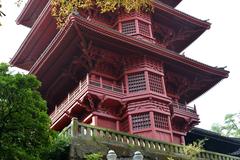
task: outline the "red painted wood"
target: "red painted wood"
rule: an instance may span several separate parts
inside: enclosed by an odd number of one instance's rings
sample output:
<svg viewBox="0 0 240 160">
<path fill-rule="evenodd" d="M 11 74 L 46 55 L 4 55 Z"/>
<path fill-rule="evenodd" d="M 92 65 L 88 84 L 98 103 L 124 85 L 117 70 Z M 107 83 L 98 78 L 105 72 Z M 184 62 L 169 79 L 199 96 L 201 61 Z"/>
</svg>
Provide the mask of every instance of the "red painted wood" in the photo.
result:
<svg viewBox="0 0 240 160">
<path fill-rule="evenodd" d="M 184 102 L 189 102 L 203 93 L 223 78 L 228 76 L 228 72 L 202 64 L 180 55 L 172 51 L 179 51 L 187 46 L 209 27 L 209 23 L 201 21 L 178 11 L 162 3 L 154 2 L 156 12 L 152 13 L 133 12 L 127 13 L 120 11 L 114 13 L 98 14 L 98 10 L 94 7 L 91 12 L 79 11 L 80 16 L 70 16 L 64 27 L 59 31 L 53 28 L 53 20 L 50 16 L 49 4 L 44 11 L 45 15 L 41 15 L 21 49 L 11 62 L 20 66 L 25 66 L 42 81 L 41 92 L 48 102 L 50 116 L 52 121 L 51 129 L 60 130 L 69 124 L 72 117 L 77 117 L 79 121 L 98 126 L 126 132 L 169 142 L 183 144 L 186 133 L 195 125 L 199 123 L 199 118 L 195 107 L 191 108 Z M 175 2 L 172 0 L 167 2 L 173 6 L 177 5 L 181 0 Z M 38 43 L 31 43 L 36 36 L 40 37 Z M 41 31 L 43 24 L 49 33 Z M 183 35 L 180 43 L 174 43 L 179 40 L 179 35 Z M 33 53 L 26 53 L 30 47 Z M 27 59 L 32 60 L 31 64 L 27 64 Z M 178 32 L 179 28 L 183 28 L 182 33 Z M 207 77 L 217 77 L 211 80 Z M 29 11 L 34 11 L 30 6 Z M 26 16 L 22 15 L 22 20 Z M 174 21 L 170 20 L 174 16 Z"/>
</svg>

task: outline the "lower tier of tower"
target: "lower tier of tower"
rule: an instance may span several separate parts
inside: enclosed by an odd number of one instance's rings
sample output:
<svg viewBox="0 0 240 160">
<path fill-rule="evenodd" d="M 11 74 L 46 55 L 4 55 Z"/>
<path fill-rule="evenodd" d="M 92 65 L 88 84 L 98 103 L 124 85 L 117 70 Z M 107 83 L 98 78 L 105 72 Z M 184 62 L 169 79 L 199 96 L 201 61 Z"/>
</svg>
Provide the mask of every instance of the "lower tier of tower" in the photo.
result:
<svg viewBox="0 0 240 160">
<path fill-rule="evenodd" d="M 67 96 L 55 109 L 50 115 L 52 122 L 51 128 L 57 130 L 61 130 L 68 125 L 73 117 L 77 117 L 79 122 L 81 122 L 92 125 L 129 133 L 173 143 L 184 144 L 184 137 L 189 130 L 195 125 L 199 123 L 199 119 L 195 107 L 193 108 L 176 102 L 171 98 L 161 93 L 151 91 L 141 91 L 134 93 L 126 93 L 124 86 L 113 84 L 106 84 L 101 81 L 92 80 L 88 74 L 85 80 L 80 81 L 78 86 L 70 93 Z"/>
</svg>

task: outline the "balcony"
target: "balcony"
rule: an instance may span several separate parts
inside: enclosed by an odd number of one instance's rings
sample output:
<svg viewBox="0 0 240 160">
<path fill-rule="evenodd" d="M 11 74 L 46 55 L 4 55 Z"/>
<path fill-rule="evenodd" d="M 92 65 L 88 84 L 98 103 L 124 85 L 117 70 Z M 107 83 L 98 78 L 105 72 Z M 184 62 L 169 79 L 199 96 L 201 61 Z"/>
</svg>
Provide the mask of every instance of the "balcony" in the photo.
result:
<svg viewBox="0 0 240 160">
<path fill-rule="evenodd" d="M 144 151 L 148 151 L 149 154 L 154 154 L 158 153 L 164 160 L 167 157 L 175 157 L 178 159 L 187 159 L 183 152 L 184 146 L 180 145 L 168 143 L 157 140 L 145 138 L 140 136 L 128 134 L 127 133 L 110 130 L 80 123 L 78 121 L 76 118 L 73 118 L 71 124 L 60 133 L 65 136 L 69 136 L 75 139 L 74 142 L 83 143 L 84 140 L 93 141 L 97 141 L 98 144 L 107 144 L 108 148 L 112 143 L 114 148 L 118 144 L 124 147 L 128 151 L 136 147 Z M 196 160 L 208 160 L 212 159 L 217 160 L 240 160 L 240 158 L 236 157 L 209 151 L 204 150 L 196 155 Z M 89 147 L 88 145 L 83 147 Z"/>
<path fill-rule="evenodd" d="M 81 101 L 84 97 L 84 96 L 89 93 L 98 96 L 104 95 L 109 97 L 110 98 L 120 101 L 123 96 L 124 96 L 125 92 L 124 85 L 120 86 L 113 83 L 104 83 L 101 79 L 99 80 L 89 78 L 88 74 L 86 78 L 86 79 L 83 80 L 79 82 L 79 84 L 73 91 L 69 93 L 65 99 L 61 102 L 61 104 L 55 106 L 55 110 L 50 114 L 50 116 L 52 123 L 53 124 L 63 116 L 65 116 L 66 117 L 69 112 L 76 102 L 79 100 Z"/>
<path fill-rule="evenodd" d="M 198 117 L 196 109 L 196 108 L 195 104 L 194 107 L 189 106 L 182 104 L 174 102 L 169 105 L 170 107 L 170 109 L 172 113 L 172 115 L 179 116 L 186 116 L 194 118 L 197 118 Z"/>
</svg>

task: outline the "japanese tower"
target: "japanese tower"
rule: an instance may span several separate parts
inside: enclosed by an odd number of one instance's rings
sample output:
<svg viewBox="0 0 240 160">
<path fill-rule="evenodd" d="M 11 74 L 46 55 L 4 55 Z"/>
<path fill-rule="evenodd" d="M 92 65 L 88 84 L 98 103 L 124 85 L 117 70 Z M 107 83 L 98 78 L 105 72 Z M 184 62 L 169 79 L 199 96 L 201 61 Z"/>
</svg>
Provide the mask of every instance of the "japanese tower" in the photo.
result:
<svg viewBox="0 0 240 160">
<path fill-rule="evenodd" d="M 40 91 L 48 105 L 48 110 L 52 123 L 50 128 L 60 131 L 70 123 L 72 117 L 77 117 L 80 122 L 155 139 L 174 143 L 183 144 L 185 135 L 191 128 L 199 123 L 199 118 L 195 107 L 186 105 L 207 91 L 224 78 L 228 77 L 228 71 L 220 68 L 212 67 L 186 57 L 180 53 L 202 34 L 205 30 L 210 28 L 210 24 L 174 9 L 182 0 L 157 0 L 153 1 L 154 12 L 150 13 L 133 12 L 127 13 L 123 11 L 100 14 L 98 9 L 84 10 L 70 15 L 62 29 L 57 29 L 55 20 L 51 15 L 51 6 L 49 0 L 29 0 L 16 22 L 32 29 L 11 61 L 12 65 L 26 70 L 35 75 L 42 83 Z"/>
</svg>

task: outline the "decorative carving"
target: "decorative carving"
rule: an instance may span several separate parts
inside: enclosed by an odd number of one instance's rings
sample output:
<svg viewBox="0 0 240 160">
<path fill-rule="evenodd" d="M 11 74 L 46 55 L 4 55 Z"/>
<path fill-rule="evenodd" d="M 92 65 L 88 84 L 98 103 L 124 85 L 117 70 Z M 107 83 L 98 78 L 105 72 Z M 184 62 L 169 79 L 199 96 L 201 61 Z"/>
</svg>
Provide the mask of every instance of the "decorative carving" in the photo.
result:
<svg viewBox="0 0 240 160">
<path fill-rule="evenodd" d="M 195 33 L 203 31 L 203 29 L 193 29 L 184 27 L 174 30 L 174 29 L 164 25 L 160 23 L 155 22 L 153 25 L 153 28 L 154 34 L 156 38 L 159 42 L 160 43 L 167 47 L 167 48 L 174 49 L 174 42 L 179 41 L 183 41 L 195 34 Z"/>
<path fill-rule="evenodd" d="M 162 62 L 158 60 L 156 60 L 157 58 L 146 56 L 144 56 L 145 65 L 150 68 L 156 71 L 163 73 L 163 69 Z"/>
<path fill-rule="evenodd" d="M 128 56 L 123 58 L 124 67 L 126 67 L 123 69 L 128 70 L 138 68 L 144 67 L 144 57 L 142 56 L 132 55 L 130 56 L 130 55 Z"/>
<path fill-rule="evenodd" d="M 87 94 L 87 99 L 89 103 L 88 109 L 91 111 L 92 111 L 96 110 L 94 102 L 92 96 L 89 94 Z"/>
<path fill-rule="evenodd" d="M 139 102 L 135 102 L 129 103 L 127 109 L 128 107 L 128 111 L 136 111 L 142 109 L 153 109 L 153 108 L 158 110 L 161 111 L 166 112 L 170 112 L 169 108 L 166 103 L 154 100 L 150 98 L 151 99 L 141 101 Z"/>
<path fill-rule="evenodd" d="M 205 88 L 206 88 L 206 86 L 210 84 L 214 81 L 215 81 L 219 80 L 217 78 L 204 76 L 196 73 L 190 73 L 193 75 L 190 77 L 186 75 L 182 75 L 175 72 L 170 71 L 166 71 L 168 72 L 165 72 L 165 81 L 167 92 L 168 93 L 177 96 L 181 98 L 182 104 L 188 97 L 188 95 L 192 95 L 192 92 L 196 92 L 197 90 L 201 90 Z"/>
<path fill-rule="evenodd" d="M 98 103 L 97 110 L 100 111 L 106 111 L 107 110 L 106 107 L 103 106 L 103 104 L 106 99 L 106 95 L 104 94 L 103 94 L 100 99 L 100 102 Z"/>
<path fill-rule="evenodd" d="M 114 77 L 119 77 L 123 72 L 123 57 L 119 54 L 113 53 L 109 51 L 103 49 L 102 48 L 100 53 L 102 54 L 101 58 L 99 58 L 96 62 L 96 64 L 94 70 L 101 73 L 107 74 Z"/>
<path fill-rule="evenodd" d="M 127 108 L 127 103 L 125 102 L 123 103 L 121 103 L 121 107 L 118 113 L 116 113 L 117 116 L 121 116 L 126 112 Z"/>
<path fill-rule="evenodd" d="M 190 79 L 187 79 L 187 77 L 181 75 L 176 73 L 170 72 L 169 71 L 165 73 L 165 80 L 168 92 L 172 93 L 176 95 L 180 95 L 179 96 L 183 94 L 188 89 L 191 84 L 191 83 Z"/>
</svg>

